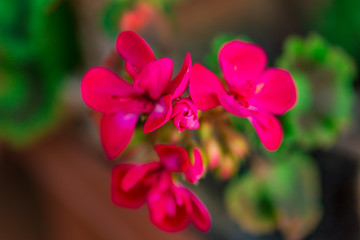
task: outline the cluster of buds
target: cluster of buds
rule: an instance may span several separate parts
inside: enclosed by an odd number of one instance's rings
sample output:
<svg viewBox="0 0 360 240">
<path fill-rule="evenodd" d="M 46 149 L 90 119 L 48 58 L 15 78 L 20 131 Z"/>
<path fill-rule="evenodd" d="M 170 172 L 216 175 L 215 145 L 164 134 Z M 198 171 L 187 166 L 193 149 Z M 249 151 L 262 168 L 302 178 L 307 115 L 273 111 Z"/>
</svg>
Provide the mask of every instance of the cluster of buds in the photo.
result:
<svg viewBox="0 0 360 240">
<path fill-rule="evenodd" d="M 160 161 L 137 164 L 121 163 L 114 167 L 112 174 L 112 200 L 120 207 L 137 208 L 146 203 L 149 209 L 151 221 L 161 229 L 172 232 L 183 230 L 190 222 L 201 231 L 207 231 L 210 227 L 210 215 L 200 200 L 192 193 L 173 178 L 174 173 L 182 173 L 190 183 L 196 183 L 205 171 L 202 154 L 206 157 L 210 169 L 219 168 L 220 175 L 224 178 L 231 178 L 238 158 L 243 158 L 247 151 L 247 145 L 242 135 L 235 133 L 229 124 L 228 118 L 229 114 L 247 118 L 253 126 L 265 148 L 272 151 L 278 148 L 282 140 L 282 128 L 274 114 L 283 114 L 296 103 L 296 91 L 292 78 L 287 71 L 279 69 L 266 69 L 266 55 L 260 47 L 237 40 L 224 44 L 219 53 L 220 66 L 223 72 L 223 78 L 219 78 L 210 71 L 198 63 L 192 65 L 189 52 L 185 57 L 183 64 L 178 74 L 172 80 L 173 70 L 173 61 L 168 58 L 157 59 L 148 44 L 137 34 L 131 31 L 121 32 L 116 41 L 116 50 L 123 60 L 129 81 L 104 67 L 94 67 L 86 73 L 81 84 L 81 91 L 84 102 L 93 109 L 102 113 L 100 124 L 100 132 L 102 144 L 109 159 L 113 159 L 121 154 L 131 141 L 135 128 L 141 124 L 144 133 L 148 134 L 162 127 L 163 133 L 156 131 L 156 135 L 167 135 L 171 137 L 152 140 L 151 143 L 162 143 L 154 147 Z M 173 138 L 167 123 L 171 120 L 181 136 Z M 184 146 L 191 150 L 190 159 L 187 151 L 177 145 Z M 167 145 L 171 142 L 176 145 Z"/>
<path fill-rule="evenodd" d="M 210 111 L 212 115 L 205 115 L 202 117 L 201 126 L 199 130 L 199 136 L 201 140 L 201 146 L 207 161 L 209 170 L 215 171 L 218 177 L 225 180 L 230 179 L 234 175 L 240 164 L 245 158 L 249 151 L 248 143 L 243 135 L 235 131 L 225 122 L 223 118 L 216 119 L 216 115 L 227 115 L 226 112 L 220 111 Z"/>
</svg>

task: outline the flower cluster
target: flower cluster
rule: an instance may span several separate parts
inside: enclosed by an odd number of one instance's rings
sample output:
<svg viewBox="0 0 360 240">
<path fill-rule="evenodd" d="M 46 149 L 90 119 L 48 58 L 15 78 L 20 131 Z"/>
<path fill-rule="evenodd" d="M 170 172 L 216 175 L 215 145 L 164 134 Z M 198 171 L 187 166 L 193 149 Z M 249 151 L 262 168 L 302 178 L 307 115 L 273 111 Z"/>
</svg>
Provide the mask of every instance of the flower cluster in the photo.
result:
<svg viewBox="0 0 360 240">
<path fill-rule="evenodd" d="M 266 62 L 266 55 L 261 48 L 253 44 L 236 40 L 226 44 L 220 49 L 219 56 L 219 61 L 227 87 L 226 89 L 218 77 L 201 65 L 197 63 L 191 69 L 190 94 L 194 102 L 199 109 L 204 111 L 220 105 L 230 113 L 239 117 L 247 117 L 254 127 L 261 141 L 268 150 L 277 150 L 281 143 L 283 134 L 281 126 L 279 122 L 272 114 L 283 114 L 291 108 L 295 104 L 296 98 L 296 89 L 291 75 L 286 70 L 272 68 L 265 70 Z"/>
<path fill-rule="evenodd" d="M 143 123 L 143 133 L 150 133 L 172 120 L 176 128 L 181 132 L 187 129 L 200 129 L 210 123 L 199 115 L 199 110 L 206 111 L 221 105 L 228 112 L 239 117 L 246 117 L 254 127 L 261 141 L 268 150 L 274 151 L 280 146 L 282 139 L 282 128 L 274 114 L 283 114 L 296 103 L 296 90 L 291 75 L 285 70 L 271 68 L 266 70 L 266 56 L 263 50 L 256 45 L 239 41 L 232 41 L 223 45 L 219 53 L 219 61 L 223 74 L 220 78 L 198 63 L 192 66 L 190 54 L 186 54 L 183 64 L 178 74 L 172 80 L 173 70 L 173 61 L 168 58 L 157 59 L 148 44 L 138 35 L 130 30 L 120 33 L 116 41 L 116 50 L 123 59 L 128 78 L 122 77 L 103 67 L 94 67 L 86 73 L 81 84 L 81 91 L 84 102 L 90 107 L 102 113 L 100 128 L 101 142 L 109 159 L 113 159 L 122 153 L 131 140 L 138 122 Z M 181 144 L 191 149 L 190 159 L 186 150 L 175 145 L 155 145 L 154 149 L 161 160 L 138 165 L 132 164 L 120 164 L 114 167 L 112 178 L 112 198 L 115 204 L 122 207 L 137 208 L 146 203 L 149 209 L 151 221 L 161 229 L 172 232 L 184 229 L 191 222 L 200 230 L 207 231 L 210 226 L 210 215 L 199 199 L 191 192 L 173 179 L 173 173 L 182 173 L 189 182 L 196 183 L 203 174 L 204 168 L 201 153 L 196 146 L 205 150 L 210 168 L 216 167 L 221 157 L 220 152 L 211 148 L 217 143 L 207 139 L 206 135 L 194 132 L 183 138 Z M 244 145 L 237 135 L 231 132 L 228 126 L 220 123 L 217 127 L 225 131 L 224 135 L 237 140 L 229 142 L 229 148 L 235 157 L 242 155 L 245 151 L 243 147 L 237 148 L 236 143 Z M 230 164 L 223 164 L 223 176 L 229 176 Z M 208 114 L 207 119 L 215 118 L 216 115 Z M 226 112 L 215 111 L 221 115 Z M 208 157 L 214 152 L 216 156 Z M 190 95 L 185 91 L 189 88 Z"/>
<path fill-rule="evenodd" d="M 154 149 L 157 153 L 160 161 L 155 161 L 139 165 L 131 164 L 119 164 L 113 169 L 112 176 L 112 199 L 115 204 L 122 207 L 133 208 L 138 208 L 147 203 L 151 221 L 158 227 L 163 230 L 171 232 L 183 230 L 191 221 L 200 231 L 207 231 L 210 227 L 210 217 L 208 212 L 199 199 L 190 191 L 179 184 L 175 184 L 171 174 L 174 173 L 183 173 L 189 182 L 194 183 L 198 181 L 204 170 L 200 153 L 196 148 L 194 151 L 194 165 L 191 164 L 187 152 L 183 148 L 173 145 L 155 145 Z"/>
<path fill-rule="evenodd" d="M 132 78 L 134 84 L 131 84 L 104 67 L 94 67 L 85 74 L 81 86 L 82 97 L 85 103 L 92 108 L 104 114 L 101 120 L 100 133 L 101 131 L 101 140 L 107 156 L 111 159 L 116 157 L 124 150 L 131 140 L 134 131 L 139 117 L 142 113 L 148 115 L 143 130 L 146 133 L 153 131 L 161 126 L 171 119 L 173 107 L 172 105 L 174 100 L 181 96 L 188 86 L 191 63 L 190 54 L 186 55 L 183 66 L 177 76 L 171 81 L 173 70 L 173 64 L 172 60 L 168 58 L 156 59 L 153 52 L 146 42 L 135 33 L 127 30 L 119 35 L 116 42 L 116 48 L 121 57 L 125 60 L 125 67 L 127 71 Z"/>
</svg>

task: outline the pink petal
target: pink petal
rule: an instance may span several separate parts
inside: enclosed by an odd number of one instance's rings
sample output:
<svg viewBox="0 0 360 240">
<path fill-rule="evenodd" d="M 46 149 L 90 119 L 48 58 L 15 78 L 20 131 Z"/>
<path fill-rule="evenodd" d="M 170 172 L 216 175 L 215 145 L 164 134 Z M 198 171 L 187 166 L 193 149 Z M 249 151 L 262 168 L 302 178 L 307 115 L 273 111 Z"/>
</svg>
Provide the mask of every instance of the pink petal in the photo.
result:
<svg viewBox="0 0 360 240">
<path fill-rule="evenodd" d="M 192 63 L 191 60 L 190 53 L 187 53 L 186 55 L 181 69 L 177 75 L 170 83 L 167 87 L 165 91 L 167 93 L 168 93 L 172 94 L 173 98 L 174 99 L 175 99 L 181 96 L 184 92 L 188 86 L 189 83 L 190 71 Z"/>
<path fill-rule="evenodd" d="M 162 200 L 154 203 L 148 204 L 149 210 L 150 219 L 152 223 L 160 229 L 167 232 L 176 232 L 184 230 L 189 224 L 189 219 L 186 210 L 185 205 L 176 205 L 173 214 L 168 214 L 166 209 L 167 203 L 164 197 Z"/>
<path fill-rule="evenodd" d="M 189 113 L 184 115 L 193 114 L 198 115 L 198 110 L 196 106 L 194 105 L 193 101 L 189 98 L 184 98 L 177 100 L 174 106 L 172 116 L 173 116 L 187 112 L 187 113 Z"/>
<path fill-rule="evenodd" d="M 102 145 L 103 145 L 106 154 L 109 159 L 112 159 L 118 156 L 126 147 L 129 143 L 131 139 L 136 126 L 136 123 L 138 119 L 138 114 L 131 114 L 118 113 L 116 114 L 106 114 L 102 117 L 100 129 Z"/>
<path fill-rule="evenodd" d="M 186 129 L 198 129 L 200 124 L 196 116 L 194 115 L 190 117 L 185 117 L 180 115 L 176 115 L 173 119 L 174 124 L 177 129 L 181 132 L 182 132 Z"/>
<path fill-rule="evenodd" d="M 180 125 L 180 124 L 183 118 L 184 117 L 180 114 L 176 114 L 178 115 L 172 116 L 172 118 L 173 122 L 176 128 L 181 132 L 182 132 L 186 129 L 184 128 Z"/>
<path fill-rule="evenodd" d="M 171 79 L 172 75 L 173 67 L 173 61 L 168 58 L 163 58 L 152 62 L 146 65 L 144 68 L 136 78 L 134 84 L 135 86 L 148 92 L 149 96 L 154 100 L 157 100 L 163 93 L 166 87 L 169 83 Z"/>
<path fill-rule="evenodd" d="M 196 195 L 189 190 L 185 188 L 183 188 L 185 193 L 188 197 L 187 205 L 187 209 L 189 216 L 190 219 L 196 228 L 203 232 L 206 232 L 210 230 L 211 222 L 211 218 L 209 212 L 206 208 L 205 206 Z"/>
<path fill-rule="evenodd" d="M 219 52 L 219 63 L 223 73 L 224 77 L 228 84 L 230 88 L 241 89 L 242 85 L 249 80 L 253 80 L 263 71 L 266 66 L 267 60 L 266 55 L 262 48 L 254 44 L 250 43 L 243 42 L 238 40 L 234 40 L 223 45 Z"/>
<path fill-rule="evenodd" d="M 111 197 L 114 204 L 121 207 L 132 208 L 139 208 L 145 203 L 146 199 L 149 189 L 149 187 L 144 185 L 140 183 L 135 185 L 130 189 L 126 191 L 122 188 L 122 184 L 123 179 L 127 172 L 135 166 L 134 164 L 119 164 L 114 167 L 112 171 L 111 180 Z"/>
<path fill-rule="evenodd" d="M 163 169 L 165 171 L 162 171 L 158 172 L 158 173 L 155 183 L 152 183 L 151 193 L 150 193 L 148 197 L 148 201 L 156 201 L 160 198 L 161 198 L 163 193 L 166 191 L 167 191 L 172 187 L 173 183 L 171 172 L 167 171 Z"/>
<path fill-rule="evenodd" d="M 148 133 L 153 131 L 165 124 L 166 122 L 170 120 L 172 112 L 172 98 L 171 94 L 166 96 L 162 97 L 155 105 L 153 110 L 148 117 L 144 125 L 143 131 L 144 133 Z"/>
<path fill-rule="evenodd" d="M 295 84 L 290 74 L 286 71 L 281 69 L 277 69 L 273 68 L 267 70 L 260 76 L 256 82 L 256 90 L 255 94 L 250 101 L 250 104 L 258 108 L 263 109 L 272 113 L 277 114 L 282 114 L 294 106 L 297 97 Z"/>
<path fill-rule="evenodd" d="M 189 85 L 190 95 L 195 104 L 199 109 L 204 111 L 210 109 L 219 105 L 220 104 L 217 95 L 219 91 L 225 91 L 225 90 L 217 76 L 207 69 L 200 64 L 195 62 L 191 70 L 190 77 L 190 81 Z"/>
<path fill-rule="evenodd" d="M 139 74 L 136 69 L 134 69 L 133 65 L 132 65 L 128 62 L 126 62 L 125 65 L 125 69 L 131 77 L 132 79 L 136 79 L 136 78 L 138 75 Z"/>
<path fill-rule="evenodd" d="M 193 152 L 194 156 L 194 164 L 190 166 L 186 172 L 185 171 L 185 176 L 188 181 L 192 183 L 195 183 L 200 179 L 204 172 L 204 169 L 202 157 L 199 150 L 195 148 Z"/>
<path fill-rule="evenodd" d="M 175 196 L 168 195 L 166 203 L 166 210 L 167 214 L 171 217 L 174 217 L 176 214 L 176 207 L 177 207 L 175 198 L 173 197 Z"/>
<path fill-rule="evenodd" d="M 278 149 L 282 141 L 283 135 L 282 128 L 280 123 L 276 117 L 275 117 L 271 114 L 261 111 L 257 110 L 255 111 L 254 111 L 252 115 L 248 118 L 254 127 L 258 135 L 260 140 L 263 144 L 267 150 L 274 151 Z"/>
<path fill-rule="evenodd" d="M 223 108 L 232 114 L 237 116 L 240 117 L 247 117 L 250 115 L 250 111 L 242 105 L 235 100 L 232 96 L 228 94 L 224 91 L 220 92 L 219 91 L 218 97 L 221 104 Z"/>
<path fill-rule="evenodd" d="M 149 46 L 139 35 L 134 32 L 130 31 L 124 31 L 118 35 L 116 42 L 116 48 L 120 56 L 128 63 L 132 65 L 137 72 L 141 72 L 144 67 L 149 63 L 156 60 L 153 52 Z"/>
<path fill-rule="evenodd" d="M 177 191 L 180 191 L 179 188 L 173 185 L 166 191 L 161 193 L 157 193 L 152 190 L 149 195 L 155 194 L 159 196 L 158 198 L 149 197 L 148 204 L 150 220 L 151 220 L 153 224 L 164 231 L 171 232 L 177 232 L 182 230 L 186 228 L 189 223 L 189 219 L 186 204 L 185 206 L 184 201 L 180 201 L 184 204 L 179 204 L 179 202 L 177 199 Z"/>
<path fill-rule="evenodd" d="M 152 162 L 138 165 L 133 167 L 127 171 L 127 172 L 123 178 L 121 184 L 121 186 L 124 191 L 128 191 L 131 189 L 142 180 L 145 178 L 146 174 L 147 174 L 151 171 L 153 171 L 160 168 L 160 164 L 156 161 L 157 162 Z"/>
<path fill-rule="evenodd" d="M 186 171 L 189 167 L 190 166 L 190 162 L 186 150 L 182 148 L 175 145 L 167 145 L 159 144 L 154 146 L 154 148 L 158 155 L 162 163 L 166 168 L 168 171 L 175 172 L 182 172 Z"/>
<path fill-rule="evenodd" d="M 121 107 L 119 107 L 119 112 L 128 113 L 148 113 L 152 111 L 153 107 L 153 103 L 147 99 L 141 96 L 137 96 L 139 97 L 134 97 L 126 99 L 119 99 L 118 102 Z"/>
<path fill-rule="evenodd" d="M 127 102 L 132 100 L 131 95 L 138 94 L 142 91 L 137 90 L 130 84 L 119 77 L 114 73 L 106 68 L 100 67 L 94 67 L 87 72 L 84 76 L 81 83 L 81 91 L 82 97 L 85 103 L 90 107 L 100 112 L 105 113 L 113 113 L 118 111 L 122 109 L 123 107 L 122 101 Z"/>
</svg>

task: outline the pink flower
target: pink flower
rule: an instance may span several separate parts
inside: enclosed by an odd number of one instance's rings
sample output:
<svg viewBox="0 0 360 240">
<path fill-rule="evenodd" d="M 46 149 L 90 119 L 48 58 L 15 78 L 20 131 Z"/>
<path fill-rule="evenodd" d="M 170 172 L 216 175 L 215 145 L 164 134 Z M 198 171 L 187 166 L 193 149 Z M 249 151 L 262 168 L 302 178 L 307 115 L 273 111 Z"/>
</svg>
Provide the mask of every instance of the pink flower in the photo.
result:
<svg viewBox="0 0 360 240">
<path fill-rule="evenodd" d="M 111 188 L 111 192 L 112 200 L 115 205 L 127 208 L 131 208 L 135 209 L 141 207 L 146 201 L 147 196 L 148 192 L 154 183 L 158 179 L 158 175 L 161 168 L 159 162 L 153 162 L 145 164 L 138 165 L 132 164 L 119 164 L 114 167 L 112 171 Z"/>
<path fill-rule="evenodd" d="M 208 231 L 210 228 L 210 216 L 207 210 L 201 201 L 190 191 L 182 186 L 173 184 L 170 174 L 165 174 L 161 177 L 165 180 L 160 181 L 150 190 L 148 200 L 149 216 L 153 224 L 164 231 L 173 232 L 180 231 L 186 228 L 191 223 L 201 231 Z"/>
<path fill-rule="evenodd" d="M 283 135 L 281 126 L 277 118 L 272 114 L 283 114 L 295 105 L 296 99 L 296 89 L 291 75 L 285 70 L 273 68 L 265 69 L 267 60 L 265 53 L 261 48 L 253 44 L 235 40 L 222 46 L 219 52 L 219 61 L 227 87 L 225 89 L 217 76 L 201 65 L 196 63 L 191 70 L 190 83 L 189 87 L 191 97 L 196 105 L 201 110 L 207 110 L 220 105 L 229 112 L 239 117 L 247 117 L 252 124 L 265 147 L 269 150 L 274 151 L 280 146 Z"/>
<path fill-rule="evenodd" d="M 190 98 L 183 98 L 185 99 L 181 99 L 176 102 L 173 108 L 173 112 L 171 117 L 173 120 L 174 124 L 180 132 L 184 131 L 186 129 L 196 129 L 199 127 L 198 114 L 198 110 Z"/>
<path fill-rule="evenodd" d="M 116 43 L 116 47 L 119 54 L 125 61 L 125 67 L 127 71 L 133 79 L 133 85 L 127 82 L 108 69 L 101 67 L 95 67 L 89 70 L 85 75 L 81 83 L 81 91 L 84 102 L 90 107 L 104 114 L 101 121 L 100 130 L 101 140 L 107 156 L 111 159 L 119 155 L 130 142 L 140 114 L 147 114 L 148 116 L 143 129 L 145 133 L 151 132 L 163 125 L 171 118 L 172 110 L 172 101 L 182 95 L 188 85 L 189 77 L 189 70 L 191 66 L 190 54 L 186 55 L 182 68 L 176 77 L 171 81 L 173 68 L 173 64 L 172 60 L 168 58 L 156 59 L 151 49 L 143 39 L 135 33 L 130 31 L 126 31 L 119 34 Z"/>
<path fill-rule="evenodd" d="M 204 170 L 202 158 L 199 150 L 195 148 L 193 151 L 194 158 L 194 162 L 195 163 L 191 164 L 190 159 L 185 149 L 182 148 L 175 145 L 165 145 L 160 144 L 153 146 L 158 155 L 163 166 L 170 172 L 180 172 L 184 173 L 185 177 L 189 182 L 194 183 L 198 181 L 203 174 Z"/>
<path fill-rule="evenodd" d="M 207 210 L 200 200 L 189 190 L 179 185 L 174 184 L 171 174 L 175 172 L 184 173 L 187 179 L 191 182 L 196 182 L 204 170 L 200 153 L 196 148 L 194 151 L 194 164 L 191 165 L 187 152 L 183 149 L 174 145 L 155 145 L 155 149 L 159 156 L 160 160 L 144 164 L 137 165 L 133 164 L 120 164 L 114 167 L 112 172 L 111 191 L 112 201 L 118 206 L 130 208 L 140 208 L 145 202 L 148 205 L 150 218 L 153 223 L 162 230 L 171 232 L 183 230 L 192 222 L 200 231 L 207 231 L 210 227 L 210 216 Z"/>
</svg>

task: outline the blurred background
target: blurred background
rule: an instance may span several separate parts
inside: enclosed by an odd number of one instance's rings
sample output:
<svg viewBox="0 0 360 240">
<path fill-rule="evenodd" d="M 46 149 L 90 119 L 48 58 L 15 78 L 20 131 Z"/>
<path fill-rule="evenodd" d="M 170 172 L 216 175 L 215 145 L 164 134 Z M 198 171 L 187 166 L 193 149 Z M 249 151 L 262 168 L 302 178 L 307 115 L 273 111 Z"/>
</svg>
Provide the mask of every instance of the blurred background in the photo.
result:
<svg viewBox="0 0 360 240">
<path fill-rule="evenodd" d="M 99 240 L 126 239 L 191 239 L 298 240 L 360 240 L 360 112 L 359 85 L 360 47 L 360 0 L 350 0 L 123 0 L 1 0 L 0 8 L 0 240 L 35 239 L 88 239 Z M 284 128 L 284 142 L 279 151 L 272 153 L 265 152 L 247 121 L 235 118 L 231 120 L 232 127 L 239 131 L 227 137 L 247 144 L 234 147 L 235 154 L 239 148 L 244 149 L 230 158 L 223 152 L 221 163 L 193 189 L 205 203 L 212 217 L 212 229 L 204 234 L 191 227 L 181 233 L 171 234 L 162 232 L 151 225 L 145 207 L 137 211 L 118 208 L 110 202 L 110 171 L 115 162 L 107 161 L 100 143 L 97 129 L 98 115 L 90 110 L 82 101 L 80 93 L 80 82 L 85 72 L 93 66 L 113 66 L 117 60 L 114 47 L 116 36 L 121 30 L 135 30 L 153 47 L 157 57 L 166 56 L 174 59 L 175 69 L 179 69 L 186 52 L 190 52 L 193 62 L 201 62 L 213 71 L 219 73 L 216 56 L 219 48 L 226 41 L 237 39 L 253 42 L 263 47 L 268 55 L 269 65 L 286 69 L 294 76 L 298 91 L 297 107 L 280 119 Z M 209 139 L 212 149 L 221 149 L 218 143 Z"/>
</svg>

